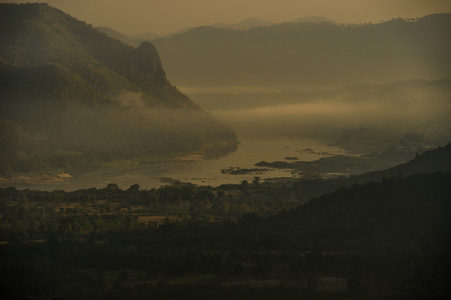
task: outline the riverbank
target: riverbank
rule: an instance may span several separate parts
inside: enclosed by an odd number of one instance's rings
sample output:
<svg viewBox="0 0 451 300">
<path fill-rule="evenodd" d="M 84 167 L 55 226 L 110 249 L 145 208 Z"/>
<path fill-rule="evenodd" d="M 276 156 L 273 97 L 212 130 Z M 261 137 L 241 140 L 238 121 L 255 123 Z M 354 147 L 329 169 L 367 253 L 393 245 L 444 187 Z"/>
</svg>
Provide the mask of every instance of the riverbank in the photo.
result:
<svg viewBox="0 0 451 300">
<path fill-rule="evenodd" d="M 251 182 L 258 175 L 262 181 L 268 178 L 277 178 L 292 177 L 290 170 L 276 169 L 264 170 L 263 174 L 232 174 L 222 173 L 221 170 L 230 168 L 255 169 L 254 164 L 260 161 L 276 161 L 295 156 L 304 161 L 313 161 L 323 157 L 325 153 L 336 155 L 344 153 L 340 147 L 328 145 L 326 142 L 309 139 L 280 138 L 274 139 L 266 139 L 242 140 L 236 146 L 236 151 L 227 152 L 223 155 L 208 156 L 201 152 L 175 156 L 144 158 L 129 160 L 119 160 L 103 164 L 87 165 L 60 170 L 56 170 L 53 174 L 46 173 L 55 176 L 60 173 L 66 173 L 73 177 L 64 181 L 43 181 L 22 181 L 13 183 L 10 179 L 7 184 L 0 183 L 2 187 L 11 186 L 24 189 L 54 190 L 58 189 L 69 191 L 94 187 L 99 188 L 104 188 L 110 183 L 117 183 L 121 188 L 125 189 L 137 183 L 143 188 L 158 188 L 168 182 L 162 182 L 160 178 L 170 178 L 175 181 L 182 182 L 188 182 L 193 184 L 217 186 L 224 184 L 237 184 L 244 180 Z M 312 148 L 314 153 L 302 151 L 307 148 Z M 28 174 L 16 174 L 10 178 Z"/>
<path fill-rule="evenodd" d="M 12 175 L 9 177 L 0 176 L 0 185 L 4 186 L 8 185 L 23 184 L 37 184 L 41 183 L 43 184 L 53 182 L 61 182 L 69 180 L 74 177 L 67 173 L 59 173 L 57 174 L 31 174 L 15 175 L 17 176 Z"/>
<path fill-rule="evenodd" d="M 40 170 L 35 170 L 31 172 L 12 172 L 0 175 L 0 187 L 13 186 L 24 188 L 31 187 L 45 188 L 49 186 L 57 186 L 60 184 L 69 185 L 69 182 L 74 179 L 79 180 L 85 178 L 89 178 L 90 174 L 106 174 L 105 179 L 109 178 L 108 174 L 118 174 L 132 172 L 137 169 L 153 169 L 164 170 L 164 165 L 171 166 L 179 162 L 183 163 L 185 162 L 200 161 L 206 159 L 217 159 L 237 150 L 238 141 L 223 141 L 205 145 L 202 149 L 188 153 L 175 152 L 164 155 L 139 157 L 127 159 L 117 159 L 109 161 L 104 161 L 84 162 L 77 164 L 68 164 L 66 168 L 56 169 L 48 168 Z M 79 156 L 80 154 L 64 152 L 65 155 Z M 158 178 L 167 176 L 162 173 Z M 160 183 L 165 183 L 158 180 L 157 188 Z"/>
</svg>

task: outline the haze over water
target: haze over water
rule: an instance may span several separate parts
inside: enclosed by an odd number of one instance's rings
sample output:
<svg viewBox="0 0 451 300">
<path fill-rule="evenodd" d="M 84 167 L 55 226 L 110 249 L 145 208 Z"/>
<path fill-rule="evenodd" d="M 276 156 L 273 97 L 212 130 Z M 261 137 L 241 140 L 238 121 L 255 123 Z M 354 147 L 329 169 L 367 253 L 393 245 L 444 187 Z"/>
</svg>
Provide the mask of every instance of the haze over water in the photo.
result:
<svg viewBox="0 0 451 300">
<path fill-rule="evenodd" d="M 52 190 L 59 189 L 67 191 L 94 187 L 99 188 L 104 188 L 110 183 L 117 183 L 123 190 L 136 183 L 142 188 L 156 188 L 166 184 L 170 184 L 172 180 L 204 185 L 218 186 L 222 184 L 238 184 L 243 180 L 252 181 L 256 175 L 263 179 L 279 177 L 294 177 L 289 170 L 273 170 L 257 174 L 234 175 L 221 173 L 221 170 L 236 167 L 252 169 L 257 168 L 254 164 L 261 161 L 283 161 L 285 157 L 297 157 L 301 160 L 310 161 L 326 156 L 302 151 L 309 148 L 316 152 L 335 154 L 344 153 L 338 146 L 328 146 L 324 143 L 310 139 L 299 139 L 277 138 L 279 139 L 255 140 L 242 140 L 236 151 L 215 159 L 183 159 L 171 161 L 150 163 L 134 166 L 106 169 L 84 170 L 80 172 L 71 173 L 72 178 L 63 182 L 51 182 L 31 184 L 15 184 L 19 188 L 27 188 L 43 190 Z"/>
<path fill-rule="evenodd" d="M 366 136 L 357 136 L 357 142 L 390 145 L 405 134 L 423 139 L 422 146 L 430 147 L 444 144 L 449 135 L 444 134 L 449 126 L 448 116 L 451 111 L 448 99 L 451 93 L 448 68 L 445 62 L 437 63 L 435 47 L 424 49 L 425 43 L 414 44 L 418 37 L 418 30 L 409 29 L 413 19 L 405 22 L 393 20 L 385 24 L 380 21 L 398 17 L 408 18 L 421 17 L 429 13 L 451 12 L 451 6 L 445 1 L 382 1 L 347 1 L 349 5 L 338 5 L 336 1 L 261 1 L 258 9 L 249 1 L 221 1 L 214 5 L 201 1 L 192 1 L 189 5 L 181 1 L 161 2 L 134 1 L 127 3 L 114 2 L 98 1 L 46 1 L 94 26 L 108 26 L 124 33 L 155 33 L 162 35 L 175 32 L 184 27 L 237 22 L 249 17 L 256 17 L 276 23 L 291 21 L 301 17 L 322 15 L 338 23 L 322 23 L 302 29 L 311 34 L 302 35 L 285 23 L 268 30 L 216 31 L 209 29 L 194 30 L 181 39 L 165 37 L 151 41 L 158 51 L 168 80 L 221 122 L 234 129 L 240 142 L 237 151 L 216 159 L 194 160 L 184 159 L 127 167 L 69 172 L 72 178 L 66 182 L 58 182 L 35 185 L 15 185 L 49 190 L 58 188 L 66 190 L 94 187 L 104 187 L 110 183 L 117 183 L 122 189 L 137 183 L 143 188 L 152 188 L 175 181 L 214 185 L 251 180 L 257 175 L 265 178 L 293 176 L 289 171 L 273 170 L 264 174 L 231 175 L 220 172 L 231 167 L 255 168 L 254 164 L 261 161 L 284 161 L 286 157 L 296 157 L 304 162 L 319 159 L 321 155 L 298 151 L 309 148 L 316 152 L 335 154 L 343 153 L 339 147 L 328 147 L 348 131 L 364 129 Z M 174 115 L 170 118 L 159 110 L 143 110 L 140 98 L 133 94 L 132 101 L 121 101 L 129 114 L 123 117 L 126 124 L 140 118 L 160 121 L 163 130 L 177 124 L 181 116 L 194 116 L 193 112 Z M 183 126 L 187 131 L 179 135 L 189 142 L 192 127 Z M 365 23 L 365 25 L 339 25 L 342 23 Z M 167 22 L 172 22 L 178 28 L 170 28 Z M 422 26 L 433 26 L 424 19 Z M 154 137 L 147 137 L 146 141 L 159 140 Z M 254 90 L 245 90 L 246 85 L 252 86 Z M 382 147 L 370 150 L 384 151 Z M 378 29 L 384 34 L 374 34 Z M 269 33 L 275 29 L 274 37 Z M 299 25 L 294 21 L 293 28 Z"/>
</svg>

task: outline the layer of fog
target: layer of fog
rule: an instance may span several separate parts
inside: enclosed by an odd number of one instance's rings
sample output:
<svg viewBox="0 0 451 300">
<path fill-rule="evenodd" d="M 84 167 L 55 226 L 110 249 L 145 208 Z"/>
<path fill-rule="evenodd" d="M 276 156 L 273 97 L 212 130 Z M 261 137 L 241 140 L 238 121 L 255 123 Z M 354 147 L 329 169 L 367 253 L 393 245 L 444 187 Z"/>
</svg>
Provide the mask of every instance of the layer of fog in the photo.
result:
<svg viewBox="0 0 451 300">
<path fill-rule="evenodd" d="M 451 121 L 449 117 L 451 113 L 451 80 L 445 80 L 433 82 L 419 81 L 400 82 L 387 85 L 363 85 L 349 86 L 337 90 L 303 93 L 294 91 L 284 92 L 255 92 L 240 93 L 235 90 L 227 93 L 208 90 L 191 90 L 190 97 L 210 112 L 220 120 L 232 126 L 236 131 L 240 139 L 259 138 L 271 138 L 279 136 L 313 138 L 326 140 L 332 143 L 342 139 L 343 135 L 350 131 L 360 128 L 371 129 L 370 132 L 378 131 L 378 135 L 385 135 L 387 140 L 394 140 L 406 134 L 415 133 L 423 136 L 432 144 L 443 144 L 451 141 Z"/>
<path fill-rule="evenodd" d="M 234 140 L 235 136 L 234 132 L 205 111 L 192 109 L 174 109 L 166 107 L 156 107 L 147 103 L 145 98 L 139 93 L 124 93 L 113 99 L 113 103 L 101 105 L 87 105 L 72 103 L 60 105 L 42 104 L 25 106 L 4 105 L 0 125 L 0 141 L 7 146 L 1 149 L 2 159 L 2 168 L 10 169 L 19 168 L 23 171 L 33 170 L 40 161 L 58 168 L 81 162 L 110 161 L 143 157 L 168 157 L 202 151 L 204 145 L 216 142 Z"/>
</svg>

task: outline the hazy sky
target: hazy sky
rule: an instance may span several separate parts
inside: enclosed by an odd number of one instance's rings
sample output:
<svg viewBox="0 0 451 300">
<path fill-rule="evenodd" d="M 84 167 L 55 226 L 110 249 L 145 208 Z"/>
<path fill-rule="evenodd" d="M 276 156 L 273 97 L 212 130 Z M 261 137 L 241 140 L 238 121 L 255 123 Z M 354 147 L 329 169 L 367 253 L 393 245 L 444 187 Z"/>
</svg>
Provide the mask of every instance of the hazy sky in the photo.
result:
<svg viewBox="0 0 451 300">
<path fill-rule="evenodd" d="M 301 17 L 310 16 L 323 16 L 338 22 L 355 23 L 377 22 L 395 17 L 401 17 L 405 18 L 418 17 L 433 13 L 447 12 L 451 13 L 451 0 L 126 0 L 40 0 L 60 9 L 79 19 L 95 26 L 107 26 L 122 32 L 135 34 L 142 33 L 154 33 L 162 35 L 174 32 L 186 27 L 191 27 L 203 25 L 212 25 L 219 22 L 224 23 L 237 23 L 249 17 L 256 17 L 276 23 L 294 20 Z M 0 0 L 0 2 L 31 2 L 29 1 L 8 1 Z"/>
</svg>

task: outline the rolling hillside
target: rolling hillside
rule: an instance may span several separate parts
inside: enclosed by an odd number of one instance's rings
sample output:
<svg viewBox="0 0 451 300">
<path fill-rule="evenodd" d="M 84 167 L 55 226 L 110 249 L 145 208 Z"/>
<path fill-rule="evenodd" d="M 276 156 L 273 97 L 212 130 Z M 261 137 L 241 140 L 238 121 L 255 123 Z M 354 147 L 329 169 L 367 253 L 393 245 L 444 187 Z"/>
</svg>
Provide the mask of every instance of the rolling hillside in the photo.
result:
<svg viewBox="0 0 451 300">
<path fill-rule="evenodd" d="M 25 171 L 72 166 L 87 162 L 108 161 L 141 157 L 170 157 L 174 155 L 202 152 L 206 146 L 234 143 L 236 137 L 233 131 L 205 112 L 168 81 L 156 50 L 152 44 L 145 42 L 136 48 L 109 37 L 89 25 L 45 4 L 0 4 L 0 93 L 1 105 L 0 120 L 2 151 L 1 172 L 16 171 Z"/>
</svg>

